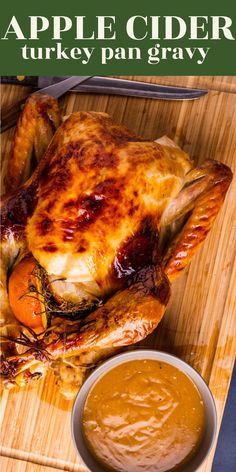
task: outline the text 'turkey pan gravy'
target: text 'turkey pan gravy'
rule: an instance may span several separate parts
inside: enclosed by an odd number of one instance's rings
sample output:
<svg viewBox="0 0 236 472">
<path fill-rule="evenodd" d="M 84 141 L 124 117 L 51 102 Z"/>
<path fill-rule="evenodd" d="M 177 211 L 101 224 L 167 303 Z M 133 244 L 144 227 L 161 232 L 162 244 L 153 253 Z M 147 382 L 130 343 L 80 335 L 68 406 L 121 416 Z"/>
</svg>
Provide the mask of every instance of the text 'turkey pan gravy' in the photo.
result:
<svg viewBox="0 0 236 472">
<path fill-rule="evenodd" d="M 105 470 L 124 472 L 164 472 L 177 470 L 177 466 L 189 459 L 194 453 L 201 441 L 204 430 L 204 408 L 201 396 L 190 378 L 175 367 L 167 363 L 148 359 L 142 360 L 129 361 L 111 369 L 98 380 L 92 388 L 85 403 L 83 422 L 83 428 L 86 441 L 92 453 L 103 466 Z"/>
</svg>

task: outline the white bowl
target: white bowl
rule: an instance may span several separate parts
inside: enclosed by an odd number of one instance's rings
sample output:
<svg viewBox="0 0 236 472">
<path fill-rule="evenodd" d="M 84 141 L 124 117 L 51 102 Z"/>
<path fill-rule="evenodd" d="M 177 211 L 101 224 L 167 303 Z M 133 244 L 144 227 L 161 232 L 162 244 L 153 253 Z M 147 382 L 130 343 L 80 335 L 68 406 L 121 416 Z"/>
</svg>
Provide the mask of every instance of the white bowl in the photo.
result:
<svg viewBox="0 0 236 472">
<path fill-rule="evenodd" d="M 168 353 L 148 349 L 140 350 L 138 349 L 114 356 L 95 369 L 85 382 L 76 397 L 72 412 L 71 426 L 73 439 L 75 447 L 84 465 L 92 472 L 104 472 L 104 466 L 98 463 L 88 448 L 85 441 L 83 433 L 83 415 L 84 407 L 89 391 L 97 380 L 105 373 L 116 366 L 128 361 L 140 359 L 148 359 L 160 361 L 168 363 L 174 366 L 189 376 L 197 387 L 201 395 L 205 409 L 205 430 L 203 438 L 199 447 L 193 457 L 187 462 L 178 468 L 178 472 L 196 472 L 209 453 L 213 444 L 215 438 L 217 426 L 217 417 L 215 404 L 211 393 L 203 378 L 189 365 L 180 359 Z"/>
</svg>

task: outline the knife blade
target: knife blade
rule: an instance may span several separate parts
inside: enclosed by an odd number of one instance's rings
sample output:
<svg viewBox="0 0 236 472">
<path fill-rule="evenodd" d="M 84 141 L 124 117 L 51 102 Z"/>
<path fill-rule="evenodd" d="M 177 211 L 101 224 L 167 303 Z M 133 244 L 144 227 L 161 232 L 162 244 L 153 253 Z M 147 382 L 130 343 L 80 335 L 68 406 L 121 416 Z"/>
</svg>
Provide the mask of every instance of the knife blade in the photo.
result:
<svg viewBox="0 0 236 472">
<path fill-rule="evenodd" d="M 81 81 L 74 86 L 71 85 L 70 90 L 74 92 L 85 93 L 110 94 L 144 98 L 150 98 L 164 100 L 190 100 L 197 99 L 207 94 L 207 90 L 195 89 L 180 87 L 167 86 L 138 81 L 112 78 L 113 77 L 93 76 L 85 77 L 80 75 Z M 47 88 L 64 82 L 71 78 L 67 76 L 55 77 L 44 76 L 34 77 L 26 77 L 20 81 L 15 77 L 6 77 L 2 77 L 2 83 L 14 83 L 32 85 L 41 91 L 50 94 L 50 89 Z M 17 117 L 11 120 L 11 124 L 9 124 L 9 111 L 8 114 L 8 124 L 5 123 L 6 111 L 2 115 L 2 132 L 15 124 Z M 18 106 L 18 117 L 20 110 Z"/>
<path fill-rule="evenodd" d="M 97 93 L 118 95 L 135 96 L 146 98 L 178 100 L 190 100 L 199 98 L 207 94 L 207 90 L 179 87 L 168 86 L 139 81 L 120 79 L 102 76 L 92 76 L 87 79 L 85 83 L 79 84 L 72 89 L 73 92 L 88 93 Z M 37 88 L 41 89 L 64 80 L 68 78 L 68 76 L 42 76 L 36 77 L 34 76 L 21 78 L 20 82 L 16 77 L 10 77 L 4 76 L 2 79 L 2 83 L 7 83 L 27 85 L 31 85 Z"/>
<path fill-rule="evenodd" d="M 51 84 L 45 87 L 40 89 L 36 92 L 34 93 L 44 93 L 53 96 L 54 98 L 58 98 L 71 89 L 92 77 L 90 76 L 74 76 L 66 78 L 64 80 Z"/>
<path fill-rule="evenodd" d="M 145 82 L 99 76 L 93 76 L 84 83 L 73 88 L 73 92 L 95 93 L 132 96 L 143 98 L 149 98 L 169 100 L 190 100 L 199 98 L 207 94 L 208 90 L 196 89 L 191 89 L 184 87 L 179 87 L 167 86 Z M 40 76 L 38 82 L 39 88 L 45 87 L 50 84 L 63 79 L 62 77 L 48 77 Z"/>
</svg>

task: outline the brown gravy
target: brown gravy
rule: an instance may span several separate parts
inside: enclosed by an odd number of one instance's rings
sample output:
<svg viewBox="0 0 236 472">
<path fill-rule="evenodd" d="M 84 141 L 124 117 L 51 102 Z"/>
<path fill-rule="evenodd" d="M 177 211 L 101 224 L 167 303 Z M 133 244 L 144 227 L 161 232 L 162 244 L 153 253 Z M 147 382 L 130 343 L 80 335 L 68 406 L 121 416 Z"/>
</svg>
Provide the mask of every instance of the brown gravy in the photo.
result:
<svg viewBox="0 0 236 472">
<path fill-rule="evenodd" d="M 176 470 L 177 466 L 186 461 L 196 450 L 202 438 L 204 429 L 204 406 L 200 394 L 190 378 L 175 367 L 167 363 L 148 359 L 142 360 L 128 361 L 110 370 L 99 379 L 92 388 L 85 403 L 83 422 L 84 436 L 91 452 L 103 466 L 104 470 L 109 470 L 123 472 L 164 472 Z"/>
</svg>

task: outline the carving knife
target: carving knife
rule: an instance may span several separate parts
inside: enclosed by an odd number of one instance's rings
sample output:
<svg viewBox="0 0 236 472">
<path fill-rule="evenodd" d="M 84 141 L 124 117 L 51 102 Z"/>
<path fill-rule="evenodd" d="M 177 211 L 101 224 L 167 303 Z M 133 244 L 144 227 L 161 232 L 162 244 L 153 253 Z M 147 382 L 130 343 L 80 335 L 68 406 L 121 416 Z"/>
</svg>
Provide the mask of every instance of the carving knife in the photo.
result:
<svg viewBox="0 0 236 472">
<path fill-rule="evenodd" d="M 134 97 L 147 98 L 166 100 L 191 100 L 199 98 L 207 94 L 206 90 L 167 86 L 161 85 L 138 81 L 119 79 L 110 77 L 94 76 L 87 77 L 77 77 L 78 81 L 75 85 L 69 88 L 74 92 L 119 95 Z M 64 90 L 63 85 L 69 79 L 68 76 L 60 77 L 49 77 L 45 76 L 33 77 L 26 77 L 20 81 L 15 77 L 6 77 L 2 77 L 2 83 L 20 84 L 25 85 L 30 85 L 42 92 L 48 93 L 54 96 L 58 97 L 65 93 L 68 89 Z M 15 124 L 18 114 L 15 118 L 15 122 L 12 118 L 12 124 L 6 126 L 5 111 L 2 114 L 2 131 Z M 61 93 L 59 95 L 56 86 L 60 84 Z"/>
</svg>

